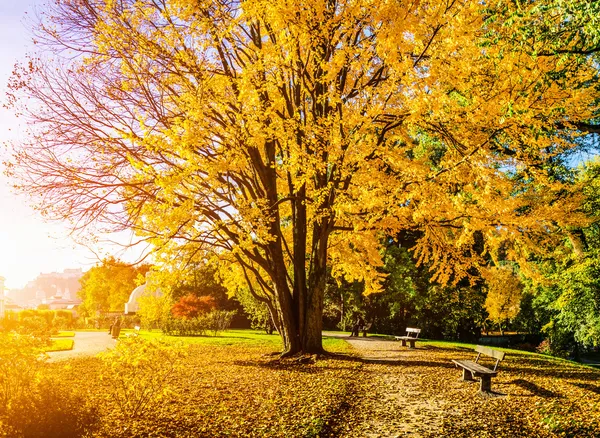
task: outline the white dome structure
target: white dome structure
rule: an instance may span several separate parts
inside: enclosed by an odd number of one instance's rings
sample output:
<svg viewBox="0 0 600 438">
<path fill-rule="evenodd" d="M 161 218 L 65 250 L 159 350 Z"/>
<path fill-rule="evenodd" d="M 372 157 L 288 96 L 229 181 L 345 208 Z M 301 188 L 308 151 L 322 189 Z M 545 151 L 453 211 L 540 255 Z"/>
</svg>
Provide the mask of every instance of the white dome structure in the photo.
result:
<svg viewBox="0 0 600 438">
<path fill-rule="evenodd" d="M 139 298 L 143 296 L 149 296 L 160 297 L 163 295 L 161 289 L 157 288 L 153 291 L 146 291 L 147 283 L 145 283 L 135 288 L 130 295 L 128 302 L 125 305 L 125 314 L 133 314 L 139 311 Z"/>
</svg>

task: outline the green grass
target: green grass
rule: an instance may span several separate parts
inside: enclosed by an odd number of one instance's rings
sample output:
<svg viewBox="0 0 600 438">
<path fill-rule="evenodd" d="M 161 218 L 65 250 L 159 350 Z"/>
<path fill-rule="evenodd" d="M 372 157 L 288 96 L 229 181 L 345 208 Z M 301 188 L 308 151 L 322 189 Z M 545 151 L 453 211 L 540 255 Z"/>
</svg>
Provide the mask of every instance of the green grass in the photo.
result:
<svg viewBox="0 0 600 438">
<path fill-rule="evenodd" d="M 159 330 L 149 331 L 145 330 L 141 330 L 138 335 L 146 339 L 160 338 L 192 344 L 209 345 L 251 345 L 272 346 L 276 348 L 280 348 L 281 340 L 278 334 L 276 333 L 270 335 L 260 331 L 250 330 L 229 330 L 220 332 L 215 336 L 209 334 L 202 336 L 166 336 Z M 125 337 L 134 330 L 126 329 L 121 332 L 120 337 Z"/>
<path fill-rule="evenodd" d="M 74 340 L 72 339 L 52 339 L 51 341 L 51 345 L 46 348 L 45 347 L 45 352 L 50 352 L 63 351 L 72 350 L 74 345 Z"/>
<path fill-rule="evenodd" d="M 542 358 L 551 363 L 553 362 L 557 364 L 568 364 L 577 367 L 582 367 L 594 369 L 599 369 L 595 366 L 573 361 L 571 360 L 523 350 L 492 346 L 487 346 L 489 347 L 506 353 L 511 355 L 524 356 L 535 358 Z M 464 343 L 452 341 L 438 341 L 422 339 L 421 341 L 419 338 L 418 345 L 428 346 L 427 345 L 440 348 L 465 349 L 474 349 L 478 344 Z"/>
<path fill-rule="evenodd" d="M 58 338 L 73 337 L 75 336 L 75 332 L 73 331 L 61 331 L 57 334 L 52 336 L 54 338 Z"/>
<path fill-rule="evenodd" d="M 161 338 L 171 340 L 175 342 L 180 341 L 189 344 L 193 344 L 211 346 L 255 346 L 268 347 L 278 349 L 282 348 L 281 338 L 276 332 L 270 335 L 262 331 L 244 329 L 221 331 L 215 336 L 208 334 L 204 336 L 166 336 L 159 330 L 150 331 L 141 330 L 138 335 L 146 339 Z M 348 344 L 341 338 L 324 337 L 323 342 L 323 347 L 328 351 L 337 351 L 342 349 Z M 133 329 L 123 329 L 119 337 L 124 337 L 133 332 Z"/>
</svg>

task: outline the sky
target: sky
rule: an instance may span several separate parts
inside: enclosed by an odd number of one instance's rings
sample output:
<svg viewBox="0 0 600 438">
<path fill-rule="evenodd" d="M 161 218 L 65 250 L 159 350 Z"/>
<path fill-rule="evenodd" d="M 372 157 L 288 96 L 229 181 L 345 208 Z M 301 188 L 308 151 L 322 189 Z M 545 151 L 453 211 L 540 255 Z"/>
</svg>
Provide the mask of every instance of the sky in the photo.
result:
<svg viewBox="0 0 600 438">
<path fill-rule="evenodd" d="M 6 100 L 6 85 L 16 62 L 24 60 L 27 53 L 32 52 L 31 33 L 29 25 L 35 17 L 35 11 L 43 10 L 43 3 L 48 0 L 0 0 L 0 276 L 5 277 L 7 289 L 24 287 L 28 281 L 34 280 L 40 273 L 60 272 L 68 268 L 81 268 L 85 271 L 98 262 L 97 256 L 91 251 L 81 246 L 76 245 L 68 235 L 68 229 L 60 223 L 47 223 L 29 206 L 33 203 L 24 195 L 17 195 L 11 188 L 11 183 L 3 173 L 4 167 L 1 163 L 9 158 L 11 149 L 10 142 L 24 138 L 25 126 L 24 121 L 16 118 L 11 111 L 2 107 Z"/>
</svg>

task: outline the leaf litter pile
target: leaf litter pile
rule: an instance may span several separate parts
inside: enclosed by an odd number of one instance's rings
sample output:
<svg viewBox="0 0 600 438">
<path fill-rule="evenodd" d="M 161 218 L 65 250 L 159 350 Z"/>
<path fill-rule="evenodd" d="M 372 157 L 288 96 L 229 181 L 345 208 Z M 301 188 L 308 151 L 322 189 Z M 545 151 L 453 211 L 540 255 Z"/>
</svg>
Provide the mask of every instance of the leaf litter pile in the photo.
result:
<svg viewBox="0 0 600 438">
<path fill-rule="evenodd" d="M 67 366 L 54 364 L 56 374 L 66 373 L 70 382 L 93 398 L 102 422 L 94 436 L 129 437 L 442 437 L 600 437 L 600 371 L 536 355 L 511 353 L 500 363 L 498 376 L 492 380 L 493 396 L 483 397 L 478 394 L 478 383 L 461 382 L 461 371 L 451 363 L 451 359 L 473 359 L 473 349 L 442 347 L 420 342 L 415 350 L 401 347 L 399 343 L 372 338 L 350 340 L 352 347 L 338 346 L 332 355 L 285 360 L 274 359 L 271 347 L 193 345 L 172 391 L 158 404 L 135 418 L 130 418 L 117 410 L 105 387 L 94 377 L 98 359 L 72 359 Z"/>
</svg>

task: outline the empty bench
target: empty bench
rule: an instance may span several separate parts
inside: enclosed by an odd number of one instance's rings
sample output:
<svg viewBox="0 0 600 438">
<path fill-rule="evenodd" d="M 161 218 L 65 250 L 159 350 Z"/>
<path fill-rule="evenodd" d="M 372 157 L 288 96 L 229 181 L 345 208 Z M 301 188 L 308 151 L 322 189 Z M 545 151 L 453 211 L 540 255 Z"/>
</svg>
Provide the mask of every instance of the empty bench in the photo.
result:
<svg viewBox="0 0 600 438">
<path fill-rule="evenodd" d="M 480 392 L 487 393 L 491 392 L 491 379 L 497 375 L 497 368 L 500 361 L 504 359 L 505 353 L 485 346 L 478 346 L 474 349 L 477 354 L 475 361 L 467 360 L 452 360 L 455 366 L 463 368 L 463 375 L 462 379 L 465 381 L 473 381 L 475 376 L 481 378 L 480 387 Z M 492 369 L 491 369 L 478 362 L 482 356 L 482 355 L 496 361 Z"/>
<path fill-rule="evenodd" d="M 133 332 L 127 334 L 126 337 L 137 337 L 139 334 L 140 330 L 140 326 L 136 325 L 134 328 Z"/>
<path fill-rule="evenodd" d="M 396 340 L 400 340 L 402 342 L 402 346 L 406 346 L 407 341 L 409 344 L 409 348 L 415 348 L 415 343 L 421 331 L 421 329 L 415 328 L 406 328 L 406 335 L 404 336 L 396 336 L 395 338 Z"/>
</svg>

